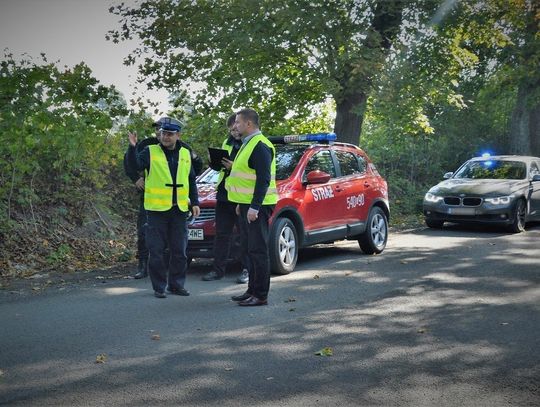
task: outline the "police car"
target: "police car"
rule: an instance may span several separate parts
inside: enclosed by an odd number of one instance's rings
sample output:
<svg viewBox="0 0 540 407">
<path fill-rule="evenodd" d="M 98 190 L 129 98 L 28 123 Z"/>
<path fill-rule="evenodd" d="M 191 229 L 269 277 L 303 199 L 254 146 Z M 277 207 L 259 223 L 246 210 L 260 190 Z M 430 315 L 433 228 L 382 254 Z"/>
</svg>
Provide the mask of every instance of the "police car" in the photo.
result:
<svg viewBox="0 0 540 407">
<path fill-rule="evenodd" d="M 355 145 L 333 141 L 337 138 L 334 133 L 318 133 L 318 134 L 269 137 L 276 147 L 276 179 L 279 198 L 270 222 L 269 250 L 272 273 L 287 274 L 294 270 L 300 249 L 317 244 L 329 244 L 344 239 L 358 241 L 361 251 L 367 254 L 377 254 L 382 252 L 386 246 L 388 234 L 389 205 L 387 184 L 364 151 Z M 215 189 L 218 172 L 208 168 L 198 179 L 198 186 L 201 214 L 189 224 L 188 258 L 213 258 L 213 243 L 215 232 Z"/>
</svg>

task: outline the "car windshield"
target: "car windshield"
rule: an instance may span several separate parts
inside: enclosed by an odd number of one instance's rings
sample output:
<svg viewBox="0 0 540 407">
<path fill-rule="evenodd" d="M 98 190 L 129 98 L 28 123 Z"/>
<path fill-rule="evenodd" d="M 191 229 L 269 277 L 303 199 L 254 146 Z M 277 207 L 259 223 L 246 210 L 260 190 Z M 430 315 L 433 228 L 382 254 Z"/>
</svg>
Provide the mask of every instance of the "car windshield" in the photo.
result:
<svg viewBox="0 0 540 407">
<path fill-rule="evenodd" d="M 483 160 L 481 161 L 470 161 L 460 168 L 456 173 L 453 178 L 486 179 L 524 179 L 526 176 L 526 163 L 518 161 L 494 160 Z"/>
<path fill-rule="evenodd" d="M 293 145 L 276 145 L 276 180 L 283 180 L 289 178 L 294 170 L 298 164 L 306 149 L 309 145 L 299 144 Z"/>
<path fill-rule="evenodd" d="M 197 182 L 197 183 L 202 184 L 216 184 L 220 173 L 218 172 L 220 171 L 211 170 L 207 170 L 209 171 L 205 172 L 198 177 Z"/>
<path fill-rule="evenodd" d="M 300 145 L 276 145 L 276 180 L 283 180 L 289 178 L 296 167 L 308 145 Z M 201 175 L 197 178 L 197 183 L 202 184 L 216 184 L 219 176 L 219 171 L 209 170 Z"/>
</svg>

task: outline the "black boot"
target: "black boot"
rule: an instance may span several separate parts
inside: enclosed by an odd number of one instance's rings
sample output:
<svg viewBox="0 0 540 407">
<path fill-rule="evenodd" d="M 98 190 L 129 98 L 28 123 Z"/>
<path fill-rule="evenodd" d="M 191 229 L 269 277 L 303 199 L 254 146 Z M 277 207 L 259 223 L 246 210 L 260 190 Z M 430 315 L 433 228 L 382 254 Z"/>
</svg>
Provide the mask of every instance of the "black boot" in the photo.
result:
<svg viewBox="0 0 540 407">
<path fill-rule="evenodd" d="M 139 259 L 138 271 L 137 272 L 134 276 L 135 279 L 141 279 L 147 277 L 148 274 L 147 269 L 148 264 L 147 263 L 147 259 Z"/>
</svg>

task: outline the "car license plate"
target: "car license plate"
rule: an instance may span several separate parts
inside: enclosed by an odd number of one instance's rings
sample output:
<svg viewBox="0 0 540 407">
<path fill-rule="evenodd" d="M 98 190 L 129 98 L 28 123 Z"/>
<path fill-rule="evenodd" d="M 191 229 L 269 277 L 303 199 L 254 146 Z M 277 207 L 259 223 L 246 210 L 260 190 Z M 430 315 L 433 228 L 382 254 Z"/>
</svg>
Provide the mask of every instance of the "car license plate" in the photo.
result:
<svg viewBox="0 0 540 407">
<path fill-rule="evenodd" d="M 448 208 L 448 214 L 455 215 L 475 215 L 475 209 L 473 208 L 463 208 L 459 207 L 461 208 Z"/>
<path fill-rule="evenodd" d="M 203 229 L 188 229 L 188 240 L 204 240 L 204 234 Z"/>
</svg>

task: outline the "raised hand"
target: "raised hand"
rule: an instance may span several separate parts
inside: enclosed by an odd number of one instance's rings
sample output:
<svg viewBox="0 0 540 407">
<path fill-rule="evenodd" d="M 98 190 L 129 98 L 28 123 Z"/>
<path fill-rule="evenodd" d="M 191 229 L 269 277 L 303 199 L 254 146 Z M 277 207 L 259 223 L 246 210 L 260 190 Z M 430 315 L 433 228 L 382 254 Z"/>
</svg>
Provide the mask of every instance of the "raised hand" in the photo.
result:
<svg viewBox="0 0 540 407">
<path fill-rule="evenodd" d="M 136 132 L 128 132 L 128 136 L 130 145 L 134 146 L 135 147 L 137 143 L 138 137 Z"/>
</svg>

